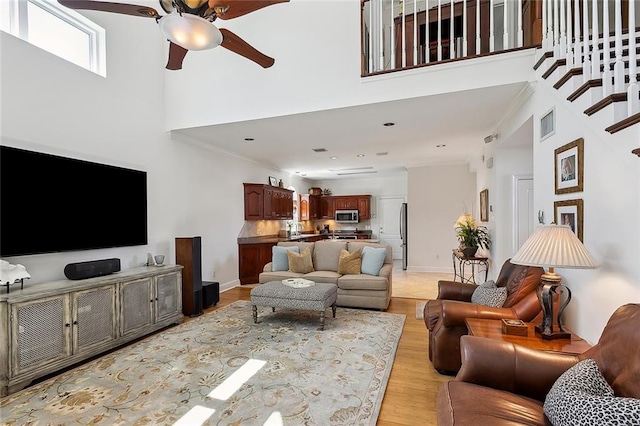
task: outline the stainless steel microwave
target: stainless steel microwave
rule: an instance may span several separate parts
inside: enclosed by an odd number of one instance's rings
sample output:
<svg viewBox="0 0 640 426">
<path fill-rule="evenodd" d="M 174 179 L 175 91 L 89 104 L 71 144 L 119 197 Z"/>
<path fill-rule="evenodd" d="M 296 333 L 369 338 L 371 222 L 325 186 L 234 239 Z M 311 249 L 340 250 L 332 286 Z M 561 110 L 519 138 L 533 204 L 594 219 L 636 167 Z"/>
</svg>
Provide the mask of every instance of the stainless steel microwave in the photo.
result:
<svg viewBox="0 0 640 426">
<path fill-rule="evenodd" d="M 335 221 L 341 223 L 359 223 L 359 217 L 358 210 L 335 210 Z"/>
</svg>

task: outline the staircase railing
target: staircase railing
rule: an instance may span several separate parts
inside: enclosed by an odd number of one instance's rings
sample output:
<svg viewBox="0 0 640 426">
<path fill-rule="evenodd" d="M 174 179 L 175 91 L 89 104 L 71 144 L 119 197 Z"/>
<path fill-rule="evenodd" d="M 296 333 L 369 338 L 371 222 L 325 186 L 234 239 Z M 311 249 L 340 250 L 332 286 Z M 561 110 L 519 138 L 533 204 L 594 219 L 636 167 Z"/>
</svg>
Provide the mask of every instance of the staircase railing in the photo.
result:
<svg viewBox="0 0 640 426">
<path fill-rule="evenodd" d="M 541 55 L 551 57 L 558 63 L 565 66 L 567 71 L 581 71 L 583 83 L 594 82 L 602 83 L 601 100 L 619 94 L 625 94 L 627 103 L 627 117 L 640 113 L 640 97 L 637 68 L 639 56 L 637 52 L 637 38 L 640 34 L 636 28 L 637 12 L 634 0 L 542 0 L 542 44 Z"/>
</svg>

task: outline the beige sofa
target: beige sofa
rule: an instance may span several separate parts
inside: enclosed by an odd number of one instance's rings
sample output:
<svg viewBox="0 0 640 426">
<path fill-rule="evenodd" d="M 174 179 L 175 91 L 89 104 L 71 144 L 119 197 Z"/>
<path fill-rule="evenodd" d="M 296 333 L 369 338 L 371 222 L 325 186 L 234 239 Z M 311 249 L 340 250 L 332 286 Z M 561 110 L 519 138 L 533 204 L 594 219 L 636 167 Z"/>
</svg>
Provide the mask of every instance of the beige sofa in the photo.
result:
<svg viewBox="0 0 640 426">
<path fill-rule="evenodd" d="M 311 250 L 314 272 L 304 274 L 287 271 L 272 271 L 272 262 L 267 263 L 259 277 L 260 283 L 300 277 L 322 283 L 332 283 L 338 285 L 337 306 L 387 310 L 391 297 L 392 275 L 392 248 L 387 244 L 371 242 L 360 242 L 356 240 L 345 240 L 329 241 L 325 240 L 314 242 L 279 242 L 277 246 L 298 246 L 301 253 L 308 246 Z M 364 274 L 342 275 L 337 272 L 340 252 L 344 250 L 352 252 L 365 246 L 370 246 L 376 248 L 383 247 L 387 249 L 383 264 L 378 276 Z"/>
</svg>

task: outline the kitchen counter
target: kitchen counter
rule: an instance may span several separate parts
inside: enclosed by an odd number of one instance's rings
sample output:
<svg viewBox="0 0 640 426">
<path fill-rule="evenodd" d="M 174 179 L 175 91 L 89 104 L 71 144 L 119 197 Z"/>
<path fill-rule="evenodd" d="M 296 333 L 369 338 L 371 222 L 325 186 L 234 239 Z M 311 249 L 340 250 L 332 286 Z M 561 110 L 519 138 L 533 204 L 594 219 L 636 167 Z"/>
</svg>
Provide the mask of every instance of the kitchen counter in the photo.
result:
<svg viewBox="0 0 640 426">
<path fill-rule="evenodd" d="M 351 239 L 355 240 L 355 236 L 359 241 L 376 242 L 380 241 L 376 239 L 371 239 L 372 234 L 372 230 L 358 230 L 357 232 L 354 230 L 339 230 L 326 234 L 321 234 L 305 233 L 288 237 L 280 237 L 277 235 L 242 237 L 238 237 L 237 242 L 239 244 L 249 244 L 272 243 L 295 241 L 305 241 L 311 239 L 315 241 L 321 239 L 332 239 L 347 240 Z"/>
</svg>

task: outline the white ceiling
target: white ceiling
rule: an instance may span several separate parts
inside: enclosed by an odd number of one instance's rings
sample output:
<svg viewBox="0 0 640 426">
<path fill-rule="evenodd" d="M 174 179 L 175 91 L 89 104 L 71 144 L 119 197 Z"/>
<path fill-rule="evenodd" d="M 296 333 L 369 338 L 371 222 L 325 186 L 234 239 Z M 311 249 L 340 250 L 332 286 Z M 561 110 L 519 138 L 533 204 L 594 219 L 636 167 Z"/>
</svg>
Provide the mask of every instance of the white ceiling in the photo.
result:
<svg viewBox="0 0 640 426">
<path fill-rule="evenodd" d="M 291 173 L 296 173 L 309 179 L 316 180 L 382 176 L 413 166 L 441 163 L 466 162 L 474 155 L 481 155 L 485 137 L 494 131 L 526 83 L 519 83 L 481 89 L 417 98 L 263 119 L 171 131 L 178 140 L 183 135 L 226 152 Z M 315 153 L 314 148 L 325 148 L 327 152 Z M 396 123 L 391 127 L 384 127 L 387 122 Z M 387 156 L 376 155 L 385 152 Z M 254 138 L 250 142 L 244 138 Z"/>
</svg>

